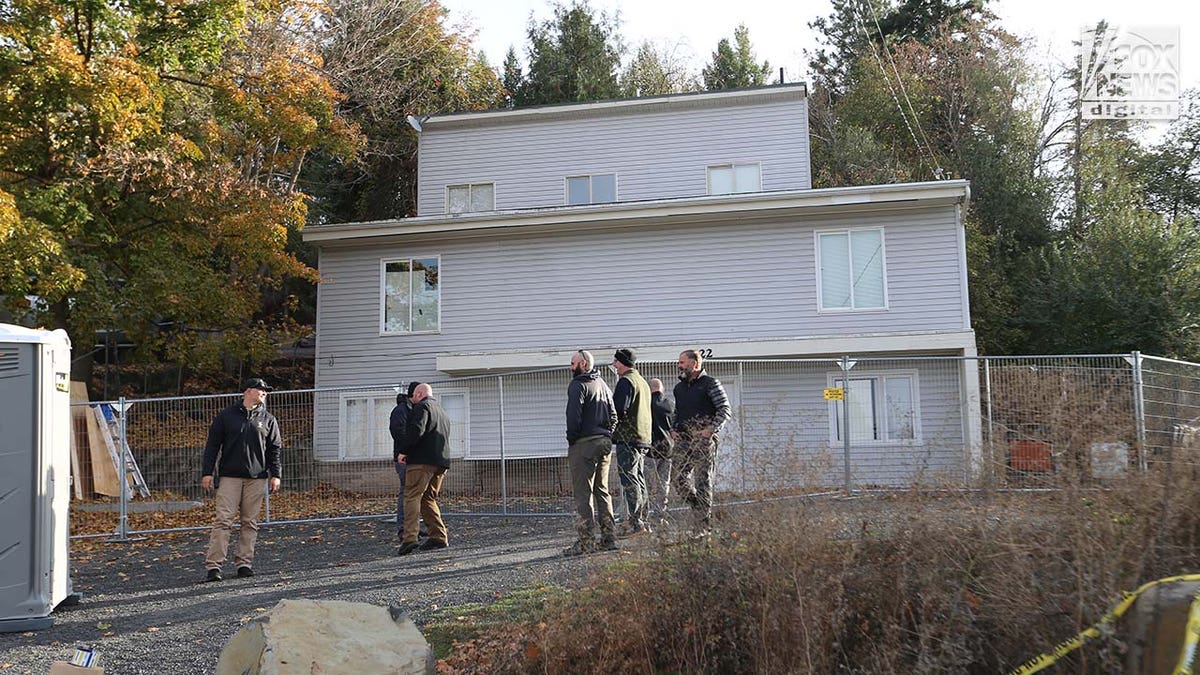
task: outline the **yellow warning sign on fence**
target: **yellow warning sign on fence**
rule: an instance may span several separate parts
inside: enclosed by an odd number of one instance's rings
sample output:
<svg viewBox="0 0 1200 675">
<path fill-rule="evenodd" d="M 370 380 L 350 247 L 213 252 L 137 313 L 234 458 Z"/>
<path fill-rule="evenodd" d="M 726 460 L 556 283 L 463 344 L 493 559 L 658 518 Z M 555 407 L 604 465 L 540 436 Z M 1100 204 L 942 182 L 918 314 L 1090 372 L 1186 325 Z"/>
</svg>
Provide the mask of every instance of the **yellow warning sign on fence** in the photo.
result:
<svg viewBox="0 0 1200 675">
<path fill-rule="evenodd" d="M 839 401 L 844 400 L 844 389 L 840 387 L 833 388 L 826 388 L 823 390 L 824 394 L 824 399 L 828 401 Z"/>
</svg>

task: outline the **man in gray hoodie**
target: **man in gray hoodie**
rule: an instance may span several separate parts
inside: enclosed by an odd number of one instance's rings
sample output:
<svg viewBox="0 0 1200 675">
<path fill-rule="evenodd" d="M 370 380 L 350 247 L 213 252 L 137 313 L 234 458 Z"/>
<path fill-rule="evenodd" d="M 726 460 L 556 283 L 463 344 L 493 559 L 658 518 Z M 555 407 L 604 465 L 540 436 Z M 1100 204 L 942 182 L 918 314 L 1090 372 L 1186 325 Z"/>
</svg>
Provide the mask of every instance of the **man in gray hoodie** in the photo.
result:
<svg viewBox="0 0 1200 675">
<path fill-rule="evenodd" d="M 595 530 L 598 522 L 601 536 L 600 547 L 606 550 L 617 549 L 612 503 L 608 490 L 608 479 L 613 448 L 612 435 L 617 419 L 611 391 L 594 367 L 594 357 L 588 352 L 579 349 L 572 357 L 571 364 L 573 378 L 568 387 L 568 398 L 566 408 L 566 437 L 569 444 L 568 462 L 577 514 L 577 542 L 563 553 L 570 556 L 596 551 Z"/>
</svg>

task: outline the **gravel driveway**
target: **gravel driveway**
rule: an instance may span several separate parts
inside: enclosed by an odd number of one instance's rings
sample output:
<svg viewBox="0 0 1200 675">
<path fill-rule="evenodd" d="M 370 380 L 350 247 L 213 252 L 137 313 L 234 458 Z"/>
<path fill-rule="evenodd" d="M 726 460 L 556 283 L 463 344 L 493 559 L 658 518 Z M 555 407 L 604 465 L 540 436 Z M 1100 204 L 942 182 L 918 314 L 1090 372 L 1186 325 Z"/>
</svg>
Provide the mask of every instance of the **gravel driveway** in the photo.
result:
<svg viewBox="0 0 1200 675">
<path fill-rule="evenodd" d="M 403 607 L 420 624 L 440 608 L 495 601 L 496 593 L 541 584 L 572 585 L 584 582 L 593 568 L 616 559 L 613 553 L 566 559 L 560 553 L 573 537 L 571 519 L 563 517 L 525 518 L 447 517 L 452 548 L 397 558 L 394 524 L 378 520 L 273 525 L 260 530 L 253 578 L 201 584 L 207 532 L 152 536 L 148 540 L 130 544 L 100 544 L 72 556 L 74 588 L 85 595 L 80 605 L 55 611 L 56 624 L 45 631 L 0 635 L 0 673 L 47 673 L 52 660 L 68 660 L 77 644 L 97 647 L 107 675 L 213 672 L 222 647 L 244 622 L 285 598 L 333 599 Z M 233 565 L 227 562 L 226 573 L 232 575 Z"/>
</svg>

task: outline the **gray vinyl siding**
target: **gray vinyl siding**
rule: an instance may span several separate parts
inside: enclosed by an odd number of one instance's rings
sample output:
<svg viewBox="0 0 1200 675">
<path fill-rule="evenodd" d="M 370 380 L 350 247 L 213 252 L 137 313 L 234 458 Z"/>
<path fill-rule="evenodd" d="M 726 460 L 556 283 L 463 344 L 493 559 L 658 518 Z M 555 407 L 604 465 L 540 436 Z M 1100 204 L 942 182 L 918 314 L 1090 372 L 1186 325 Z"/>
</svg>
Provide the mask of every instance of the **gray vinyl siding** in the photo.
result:
<svg viewBox="0 0 1200 675">
<path fill-rule="evenodd" d="M 318 306 L 317 384 L 321 387 L 389 385 L 416 380 L 440 382 L 452 379 L 434 369 L 437 355 L 450 353 L 575 348 L 601 344 L 644 344 L 786 338 L 969 329 L 963 301 L 956 207 L 947 206 L 716 226 L 701 225 L 474 237 L 411 238 L 407 243 L 326 246 L 321 249 Z M 885 311 L 821 313 L 817 305 L 814 231 L 850 227 L 884 227 L 889 308 Z M 441 331 L 433 334 L 380 335 L 380 260 L 440 255 Z M 505 445 L 506 456 L 542 456 L 563 446 L 559 414 L 544 415 L 543 406 L 560 407 L 566 369 L 541 383 L 552 395 L 518 389 L 505 391 L 506 409 L 528 420 L 542 419 Z M 472 457 L 499 456 L 497 394 L 471 389 Z M 317 458 L 337 457 L 337 406 L 317 407 Z M 805 395 L 820 396 L 824 375 L 819 385 Z"/>
<path fill-rule="evenodd" d="M 494 183 L 497 211 L 565 205 L 565 176 L 616 173 L 619 202 L 703 195 L 707 193 L 707 166 L 734 163 L 761 163 L 761 186 L 764 191 L 810 189 L 807 104 L 804 99 L 748 105 L 620 114 L 549 121 L 535 120 L 484 127 L 439 129 L 431 123 L 419 139 L 418 215 L 446 214 L 446 186 L 465 183 Z"/>
</svg>

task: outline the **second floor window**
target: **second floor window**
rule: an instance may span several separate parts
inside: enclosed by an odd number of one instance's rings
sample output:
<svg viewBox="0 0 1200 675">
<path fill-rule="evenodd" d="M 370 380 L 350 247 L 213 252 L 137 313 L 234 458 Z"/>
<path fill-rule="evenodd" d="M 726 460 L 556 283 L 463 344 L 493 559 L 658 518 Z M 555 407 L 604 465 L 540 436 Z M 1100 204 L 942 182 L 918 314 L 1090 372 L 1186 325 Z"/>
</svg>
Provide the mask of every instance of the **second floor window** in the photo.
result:
<svg viewBox="0 0 1200 675">
<path fill-rule="evenodd" d="M 421 332 L 437 332 L 440 328 L 440 260 L 436 257 L 416 259 L 389 260 L 383 262 L 382 334 L 397 334 Z"/>
<path fill-rule="evenodd" d="M 593 175 L 570 176 L 566 178 L 566 205 L 574 205 L 608 203 L 617 201 L 617 195 L 616 174 L 597 174 Z"/>
<path fill-rule="evenodd" d="M 458 214 L 472 212 L 495 211 L 494 183 L 476 183 L 467 184 L 451 185 L 447 187 L 447 213 L 452 214 Z"/>
<path fill-rule="evenodd" d="M 817 251 L 820 310 L 882 309 L 887 307 L 884 255 L 884 237 L 882 228 L 872 228 L 822 232 L 817 233 Z"/>
<path fill-rule="evenodd" d="M 713 195 L 753 192 L 761 191 L 761 165 L 757 163 L 749 163 L 745 164 L 733 164 L 708 166 L 708 194 Z"/>
</svg>

